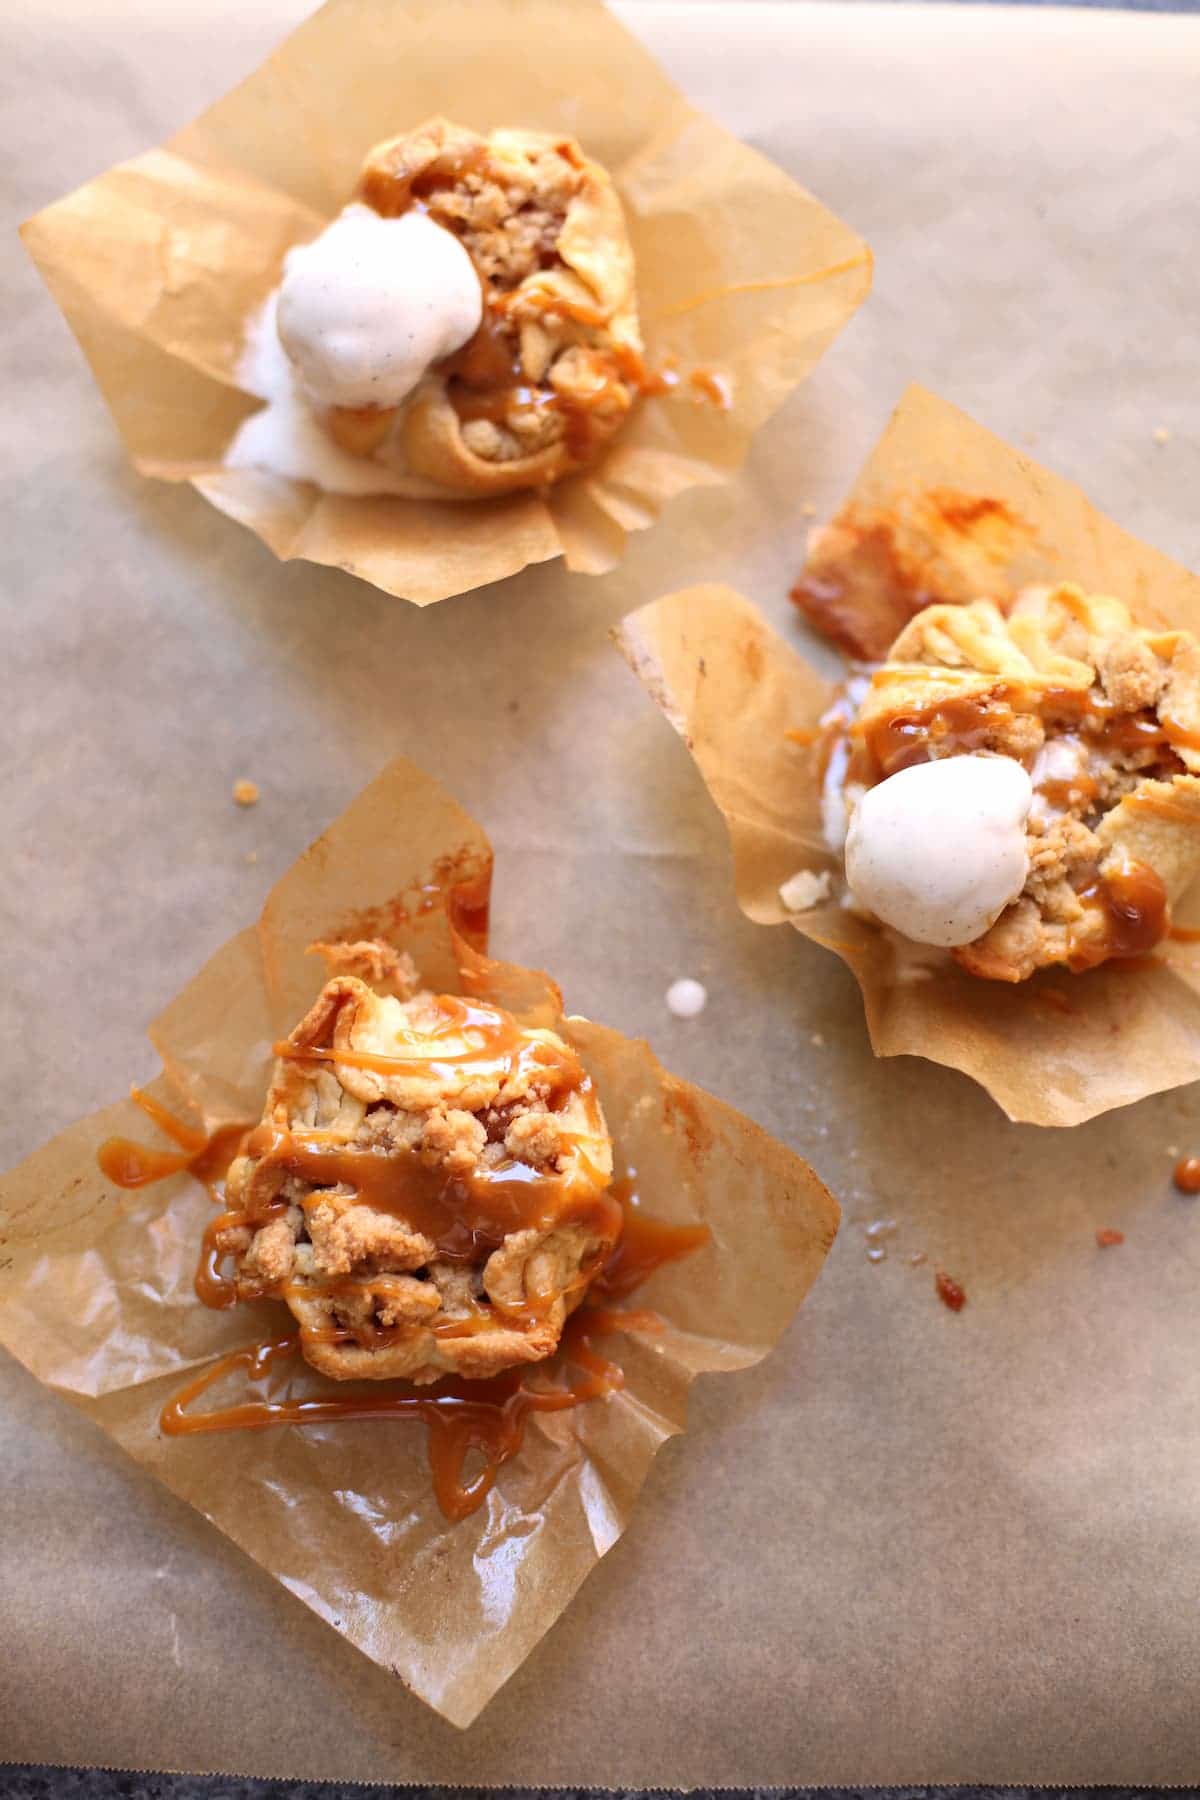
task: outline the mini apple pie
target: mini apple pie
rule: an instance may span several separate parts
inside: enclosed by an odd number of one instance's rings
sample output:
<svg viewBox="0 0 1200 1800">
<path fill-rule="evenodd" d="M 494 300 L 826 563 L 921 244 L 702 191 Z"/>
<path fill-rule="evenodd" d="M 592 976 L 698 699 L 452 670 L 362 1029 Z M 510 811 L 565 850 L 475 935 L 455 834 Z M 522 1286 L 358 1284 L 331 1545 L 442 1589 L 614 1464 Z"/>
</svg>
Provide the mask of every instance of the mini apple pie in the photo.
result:
<svg viewBox="0 0 1200 1800">
<path fill-rule="evenodd" d="M 632 253 L 619 200 L 609 175 L 568 137 L 500 128 L 485 136 L 437 117 L 375 148 L 366 159 L 354 201 L 317 239 L 289 253 L 276 304 L 275 328 L 304 398 L 338 448 L 387 472 L 389 486 L 415 479 L 418 489 L 475 498 L 550 484 L 589 462 L 632 409 L 643 371 Z"/>
<path fill-rule="evenodd" d="M 1188 632 L 1142 630 L 1119 600 L 1065 585 L 1024 590 L 1006 612 L 989 600 L 927 607 L 903 627 L 883 664 L 850 685 L 845 703 L 830 716 L 825 772 L 825 826 L 830 845 L 844 854 L 851 901 L 912 940 L 947 947 L 966 971 L 991 979 L 1016 983 L 1055 963 L 1077 971 L 1150 950 L 1168 929 L 1170 908 L 1200 871 L 1200 646 Z"/>
<path fill-rule="evenodd" d="M 337 946 L 335 960 L 369 974 L 334 973 L 308 1014 L 280 1046 L 262 1121 L 228 1171 L 225 1214 L 217 1224 L 213 1252 L 232 1261 L 238 1298 L 283 1298 L 299 1322 L 302 1351 L 313 1367 L 334 1378 L 397 1378 L 426 1384 L 449 1372 L 478 1379 L 550 1356 L 570 1314 L 611 1252 L 621 1231 L 622 1209 L 610 1193 L 612 1146 L 597 1095 L 575 1052 L 553 1030 L 527 1028 L 492 1003 L 418 990 L 415 969 L 384 945 Z"/>
</svg>

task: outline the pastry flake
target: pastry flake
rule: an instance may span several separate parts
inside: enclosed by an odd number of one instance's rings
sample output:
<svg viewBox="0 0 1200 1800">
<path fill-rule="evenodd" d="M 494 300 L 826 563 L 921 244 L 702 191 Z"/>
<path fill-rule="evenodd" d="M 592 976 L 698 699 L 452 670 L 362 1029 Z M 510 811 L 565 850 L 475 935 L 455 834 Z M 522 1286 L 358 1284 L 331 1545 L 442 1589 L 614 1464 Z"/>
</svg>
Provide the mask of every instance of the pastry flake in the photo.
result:
<svg viewBox="0 0 1200 1800">
<path fill-rule="evenodd" d="M 489 1002 L 405 988 L 405 970 L 379 946 L 358 944 L 346 960 L 377 969 L 394 990 L 379 994 L 356 974 L 335 974 L 278 1052 L 263 1117 L 228 1172 L 226 1213 L 216 1224 L 211 1247 L 218 1258 L 233 1259 L 236 1298 L 281 1297 L 300 1324 L 301 1349 L 311 1365 L 334 1379 L 405 1379 L 424 1384 L 451 1372 L 475 1380 L 548 1357 L 558 1345 L 563 1325 L 612 1250 L 621 1231 L 622 1209 L 611 1193 L 612 1146 L 598 1098 L 575 1052 L 552 1030 L 530 1028 Z"/>
<path fill-rule="evenodd" d="M 1029 866 L 1023 890 L 983 935 L 951 952 L 965 970 L 989 979 L 1016 983 L 1055 963 L 1080 972 L 1113 958 L 1148 952 L 1168 928 L 1170 908 L 1200 871 L 1200 646 L 1188 632 L 1142 630 L 1121 600 L 1063 585 L 1023 590 L 1007 612 L 990 600 L 927 607 L 903 628 L 851 714 L 833 721 L 835 792 L 825 794 L 832 838 L 867 789 L 913 764 L 963 754 L 1010 756 L 1027 770 L 1035 793 L 1025 829 Z"/>
<path fill-rule="evenodd" d="M 926 490 L 892 495 L 886 508 L 851 501 L 830 524 L 811 531 L 804 569 L 790 596 L 810 625 L 852 658 L 879 662 L 908 621 L 933 603 L 964 604 L 1008 584 L 1009 570 L 1033 537 L 1032 529 L 1000 498 L 935 485 Z"/>
</svg>

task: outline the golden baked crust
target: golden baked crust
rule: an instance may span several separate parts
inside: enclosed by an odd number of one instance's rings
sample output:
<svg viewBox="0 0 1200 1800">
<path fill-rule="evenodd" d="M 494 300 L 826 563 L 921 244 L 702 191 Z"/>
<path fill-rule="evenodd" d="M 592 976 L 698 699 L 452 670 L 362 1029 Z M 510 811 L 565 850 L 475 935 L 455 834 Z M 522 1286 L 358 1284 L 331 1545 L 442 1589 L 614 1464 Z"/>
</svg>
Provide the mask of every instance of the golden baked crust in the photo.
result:
<svg viewBox="0 0 1200 1800">
<path fill-rule="evenodd" d="M 621 1209 L 609 1194 L 613 1150 L 598 1100 L 574 1052 L 551 1030 L 523 1028 L 504 1010 L 484 1002 L 404 990 L 403 970 L 384 945 L 355 945 L 350 961 L 375 962 L 395 991 L 381 995 L 355 974 L 336 974 L 280 1049 L 262 1120 L 229 1170 L 226 1191 L 229 1212 L 216 1237 L 216 1251 L 234 1259 L 237 1296 L 284 1298 L 299 1323 L 303 1353 L 316 1368 L 335 1378 L 397 1378 L 427 1383 L 449 1372 L 478 1379 L 552 1354 L 568 1316 L 611 1251 L 621 1230 Z"/>
<path fill-rule="evenodd" d="M 1036 797 L 1025 832 L 1031 867 L 1024 890 L 982 937 L 952 953 L 973 974 L 1014 983 L 1054 963 L 1080 970 L 1149 949 L 1167 927 L 1170 907 L 1200 872 L 1200 646 L 1188 632 L 1142 630 L 1120 600 L 1065 585 L 1025 590 L 1006 613 L 991 601 L 929 606 L 904 626 L 850 721 L 844 804 L 851 808 L 862 790 L 913 762 L 970 751 L 1012 756 L 1029 769 Z"/>
<path fill-rule="evenodd" d="M 370 456 L 392 439 L 407 471 L 459 496 L 481 497 L 550 484 L 589 462 L 627 416 L 639 391 L 641 363 L 633 257 L 619 200 L 608 173 L 568 137 L 504 128 L 484 136 L 437 117 L 375 148 L 366 159 L 357 197 L 387 217 L 419 205 L 459 238 L 471 256 L 484 289 L 484 323 L 469 344 L 429 373 L 400 409 L 333 410 L 325 422 L 341 448 Z"/>
</svg>

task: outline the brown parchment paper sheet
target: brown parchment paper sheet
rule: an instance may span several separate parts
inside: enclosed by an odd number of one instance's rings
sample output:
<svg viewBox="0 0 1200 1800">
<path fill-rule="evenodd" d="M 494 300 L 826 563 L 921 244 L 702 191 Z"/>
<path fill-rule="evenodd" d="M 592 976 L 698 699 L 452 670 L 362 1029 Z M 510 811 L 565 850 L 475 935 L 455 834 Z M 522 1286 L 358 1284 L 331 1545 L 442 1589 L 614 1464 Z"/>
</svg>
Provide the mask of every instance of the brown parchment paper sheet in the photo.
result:
<svg viewBox="0 0 1200 1800">
<path fill-rule="evenodd" d="M 628 1530 L 495 1699 L 464 1733 L 415 1699 L 5 1352 L 0 1352 L 0 1759 L 482 1786 L 1196 1782 L 1200 1625 L 1192 1591 L 1200 1353 L 1200 1212 L 1169 1185 L 1173 1151 L 1200 1150 L 1200 1084 L 1172 1090 L 1060 1132 L 1012 1124 L 974 1081 L 920 1057 L 874 1058 L 856 981 L 840 959 L 790 930 L 756 928 L 733 903 L 729 836 L 691 758 L 608 643 L 608 630 L 647 599 L 702 582 L 730 584 L 831 678 L 839 660 L 807 634 L 788 600 L 813 522 L 833 515 L 912 375 L 1086 490 L 1105 513 L 1186 565 L 1200 568 L 1200 447 L 1186 369 L 1200 366 L 1200 321 L 1183 244 L 1200 241 L 1196 19 L 1078 8 L 618 0 L 617 12 L 698 104 L 857 224 L 878 255 L 872 297 L 723 488 L 691 490 L 576 600 L 556 563 L 422 611 L 313 563 L 283 564 L 184 485 L 139 480 L 14 229 L 0 243 L 8 433 L 2 433 L 5 725 L 15 762 L 0 795 L 7 870 L 0 888 L 0 1168 L 159 1070 L 144 1028 L 236 927 L 256 920 L 270 885 L 397 752 L 430 769 L 487 828 L 497 854 L 494 954 L 554 970 L 571 1009 L 647 1039 L 665 1066 L 737 1107 L 806 1158 L 843 1203 L 844 1222 L 820 1278 L 770 1357 L 734 1377 L 693 1384 L 686 1435 L 661 1447 Z M 101 168 L 135 157 L 225 91 L 307 13 L 306 0 L 260 0 L 251 8 L 47 0 L 0 14 L 0 202 L 14 225 Z M 699 1020 L 672 1018 L 663 991 L 682 974 L 709 986 Z M 968 1290 L 956 1317 L 933 1294 L 938 1262 Z M 884 1261 L 867 1260 L 864 1227 L 895 1218 Z M 235 809 L 229 787 L 241 775 L 260 783 L 259 805 Z M 1125 1245 L 1099 1252 L 1101 1227 L 1122 1228 Z"/>
<path fill-rule="evenodd" d="M 535 1420 L 480 1511 L 456 1525 L 442 1517 L 432 1493 L 422 1431 L 374 1421 L 168 1439 L 158 1429 L 159 1412 L 191 1370 L 288 1327 L 285 1309 L 263 1303 L 214 1314 L 197 1300 L 191 1280 L 211 1202 L 202 1184 L 184 1174 L 125 1193 L 107 1181 L 95 1163 L 99 1144 L 114 1133 L 146 1142 L 146 1115 L 130 1100 L 70 1128 L 0 1181 L 0 1342 L 353 1643 L 454 1724 L 467 1727 L 548 1628 L 623 1530 L 656 1449 L 683 1428 L 687 1390 L 696 1374 L 750 1367 L 774 1344 L 821 1267 L 837 1229 L 838 1206 L 804 1162 L 730 1107 L 667 1074 L 646 1046 L 582 1018 L 562 1019 L 561 996 L 548 977 L 476 955 L 454 939 L 446 907 L 456 883 L 469 887 L 474 905 L 490 885 L 491 851 L 479 828 L 415 765 L 395 761 L 273 888 L 258 925 L 221 949 L 150 1029 L 166 1073 L 150 1090 L 173 1112 L 200 1116 L 207 1131 L 261 1116 L 273 1042 L 307 1012 L 326 974 L 307 944 L 377 934 L 414 956 L 425 986 L 492 999 L 528 1022 L 562 1030 L 595 1081 L 621 1167 L 633 1168 L 647 1215 L 709 1226 L 713 1242 L 639 1287 L 637 1304 L 661 1314 L 663 1329 L 631 1328 L 604 1345 L 626 1371 L 626 1385 L 600 1402 Z M 268 1382 L 271 1397 L 339 1392 L 311 1370 L 290 1368 Z M 228 1377 L 199 1406 L 235 1404 L 246 1391 L 244 1378 Z"/>
<path fill-rule="evenodd" d="M 627 533 L 651 525 L 667 501 L 691 486 L 719 484 L 743 458 L 751 436 L 805 375 L 868 292 L 872 264 L 865 244 L 795 181 L 695 109 L 597 0 L 331 0 L 258 69 L 165 145 L 111 169 L 30 219 L 22 236 L 90 362 L 137 469 L 168 480 L 190 480 L 215 506 L 254 530 L 278 556 L 333 564 L 417 604 L 429 604 L 562 554 L 571 569 L 602 573 L 620 557 Z M 222 468 L 222 452 L 254 404 L 235 381 L 245 324 L 278 281 L 285 251 L 315 235 L 346 202 L 368 149 L 436 111 L 481 131 L 505 124 L 572 133 L 615 175 L 632 235 L 648 364 L 716 368 L 731 381 L 732 405 L 720 412 L 693 390 L 644 403 L 595 465 L 550 489 L 475 503 L 338 495 L 264 471 Z"/>
<path fill-rule="evenodd" d="M 840 872 L 822 839 L 817 744 L 802 747 L 785 734 L 813 730 L 835 693 L 745 599 L 728 588 L 702 587 L 666 596 L 625 619 L 616 644 L 693 754 L 731 834 L 738 904 L 756 923 L 789 924 L 843 958 L 860 982 L 873 1046 L 880 1057 L 917 1053 L 979 1080 L 1013 1120 L 1064 1127 L 1200 1076 L 1200 944 L 1172 940 L 1132 966 L 1115 961 L 1080 977 L 1056 970 L 1015 986 L 972 978 L 947 954 L 912 945 L 847 913 L 836 892 L 812 909 L 789 913 L 778 896 L 781 883 L 800 870 Z M 918 581 L 922 604 L 985 595 L 1005 601 L 1030 582 L 1066 580 L 1125 599 L 1141 623 L 1200 631 L 1200 579 L 1098 513 L 1077 486 L 1043 468 L 935 396 L 914 387 L 905 396 L 832 526 L 820 564 L 822 581 L 845 583 L 853 607 L 856 556 L 865 542 L 872 573 L 858 577 L 862 592 L 878 581 L 877 533 L 895 534 L 898 575 Z M 1175 911 L 1179 925 L 1200 912 L 1200 895 L 1188 895 Z M 974 530 L 962 523 L 979 500 L 996 504 Z"/>
</svg>

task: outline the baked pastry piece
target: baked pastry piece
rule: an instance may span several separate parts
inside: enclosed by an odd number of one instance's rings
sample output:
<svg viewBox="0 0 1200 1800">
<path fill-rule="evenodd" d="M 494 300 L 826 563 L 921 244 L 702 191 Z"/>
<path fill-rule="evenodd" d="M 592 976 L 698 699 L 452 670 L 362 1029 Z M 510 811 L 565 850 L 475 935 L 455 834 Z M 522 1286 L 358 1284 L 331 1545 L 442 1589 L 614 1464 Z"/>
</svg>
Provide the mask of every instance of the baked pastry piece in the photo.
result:
<svg viewBox="0 0 1200 1800">
<path fill-rule="evenodd" d="M 633 257 L 619 200 L 609 175 L 570 138 L 517 129 L 498 129 L 485 136 L 437 117 L 373 149 L 363 167 L 356 200 L 387 220 L 417 211 L 454 236 L 470 258 L 482 290 L 482 322 L 465 344 L 433 365 L 399 406 L 331 407 L 322 414 L 327 429 L 341 447 L 359 456 L 375 456 L 456 495 L 479 497 L 550 484 L 590 461 L 629 413 L 639 390 L 641 363 Z"/>
<path fill-rule="evenodd" d="M 303 1020 L 280 1047 L 262 1120 L 230 1168 L 216 1251 L 234 1261 L 237 1296 L 284 1298 L 299 1323 L 302 1351 L 312 1365 L 333 1378 L 396 1378 L 428 1383 L 449 1372 L 476 1379 L 547 1357 L 556 1347 L 564 1324 L 621 1233 L 622 1210 L 609 1192 L 613 1149 L 597 1096 L 574 1051 L 553 1030 L 525 1028 L 501 1008 L 482 1001 L 417 991 L 415 969 L 384 945 L 337 946 L 335 959 L 370 974 L 335 973 Z"/>
<path fill-rule="evenodd" d="M 1170 908 L 1200 871 L 1200 646 L 1188 632 L 1142 630 L 1121 601 L 1065 584 L 1023 591 L 1007 612 L 987 600 L 927 607 L 906 625 L 846 716 L 835 722 L 826 793 L 826 833 L 835 846 L 848 827 L 853 850 L 856 815 L 869 791 L 905 770 L 950 757 L 1008 758 L 1027 773 L 1024 881 L 985 930 L 967 943 L 930 935 L 925 941 L 946 943 L 963 968 L 982 977 L 1015 983 L 1054 963 L 1079 971 L 1151 948 L 1168 929 Z M 926 847 L 913 840 L 908 855 L 918 873 Z M 927 831 L 936 836 L 940 821 L 932 816 Z"/>
</svg>

